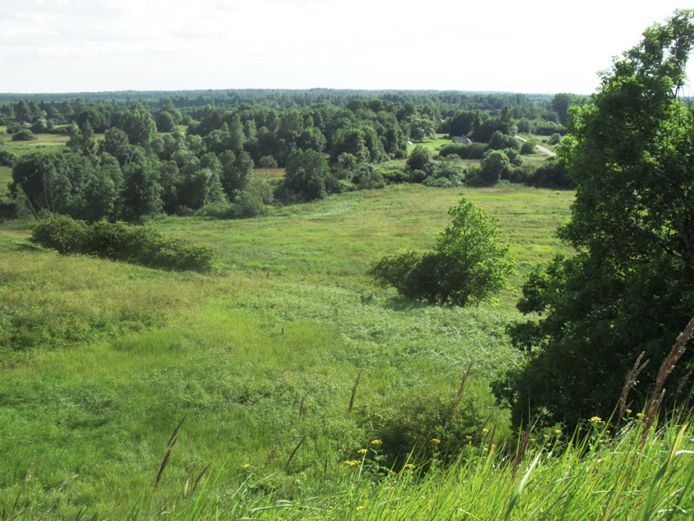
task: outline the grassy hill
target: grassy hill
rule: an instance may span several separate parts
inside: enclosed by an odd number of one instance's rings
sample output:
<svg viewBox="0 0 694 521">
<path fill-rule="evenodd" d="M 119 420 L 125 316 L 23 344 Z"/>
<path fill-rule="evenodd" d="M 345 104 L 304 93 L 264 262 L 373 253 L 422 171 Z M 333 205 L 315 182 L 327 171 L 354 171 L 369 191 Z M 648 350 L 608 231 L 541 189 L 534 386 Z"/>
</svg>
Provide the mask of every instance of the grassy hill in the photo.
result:
<svg viewBox="0 0 694 521">
<path fill-rule="evenodd" d="M 506 427 L 505 415 L 494 406 L 488 381 L 517 358 L 503 335 L 505 325 L 516 317 L 514 302 L 523 277 L 531 267 L 561 249 L 553 231 L 567 216 L 572 193 L 501 186 L 493 189 L 429 189 L 419 186 L 399 186 L 380 190 L 346 194 L 313 204 L 281 208 L 269 217 L 235 221 L 169 217 L 153 223 L 163 234 L 214 247 L 219 262 L 216 274 L 171 273 L 86 257 L 64 257 L 28 244 L 29 225 L 18 221 L 0 226 L 0 393 L 0 485 L 5 501 L 12 503 L 21 488 L 21 503 L 37 512 L 55 512 L 58 517 L 73 517 L 83 508 L 109 516 L 122 516 L 142 491 L 151 487 L 173 427 L 184 417 L 176 448 L 157 491 L 164 501 L 178 497 L 187 478 L 212 464 L 223 488 L 239 482 L 241 465 L 249 464 L 256 473 L 269 475 L 267 487 L 289 497 L 300 487 L 315 494 L 333 492 L 344 476 L 344 456 L 373 437 L 367 420 L 374 411 L 423 395 L 454 396 L 463 367 L 475 363 L 468 392 L 500 435 Z M 425 249 L 448 220 L 445 211 L 463 193 L 498 217 L 519 271 L 497 302 L 467 309 L 422 306 L 401 300 L 390 291 L 375 287 L 365 273 L 370 264 L 385 254 L 409 248 Z M 351 414 L 346 412 L 357 373 L 362 373 Z"/>
</svg>

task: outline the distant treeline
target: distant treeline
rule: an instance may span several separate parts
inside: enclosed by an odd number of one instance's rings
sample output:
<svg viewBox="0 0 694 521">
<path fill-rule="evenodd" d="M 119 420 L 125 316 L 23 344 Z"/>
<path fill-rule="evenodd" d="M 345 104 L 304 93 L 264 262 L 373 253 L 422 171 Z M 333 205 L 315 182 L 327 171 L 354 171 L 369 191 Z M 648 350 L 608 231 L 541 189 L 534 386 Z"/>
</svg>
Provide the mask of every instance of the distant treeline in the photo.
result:
<svg viewBox="0 0 694 521">
<path fill-rule="evenodd" d="M 71 135 L 65 152 L 32 154 L 19 159 L 5 154 L 2 163 L 14 167 L 11 189 L 15 199 L 35 213 L 60 213 L 87 220 L 114 219 L 136 220 L 161 212 L 183 214 L 193 212 L 232 217 L 262 214 L 267 204 L 307 201 L 346 190 L 380 187 L 390 182 L 423 182 L 437 187 L 463 183 L 490 184 L 500 179 L 529 183 L 534 173 L 522 168 L 519 154 L 524 152 L 514 136 L 518 131 L 563 135 L 569 106 L 582 100 L 566 93 L 545 98 L 520 95 L 405 92 L 386 92 L 379 96 L 362 91 L 210 91 L 194 97 L 178 96 L 134 102 L 117 100 L 96 101 L 91 97 L 55 99 L 23 99 L 0 106 L 0 124 L 6 125 L 13 139 L 32 139 L 32 133 L 57 132 Z M 434 138 L 437 132 L 466 137 L 477 142 L 447 154 L 448 158 L 420 158 L 398 168 L 387 161 L 406 158 L 408 143 Z M 281 181 L 261 182 L 252 178 L 253 167 L 287 167 Z M 482 159 L 481 172 L 462 165 L 467 153 L 470 158 Z M 551 185 L 566 186 L 566 179 Z"/>
</svg>

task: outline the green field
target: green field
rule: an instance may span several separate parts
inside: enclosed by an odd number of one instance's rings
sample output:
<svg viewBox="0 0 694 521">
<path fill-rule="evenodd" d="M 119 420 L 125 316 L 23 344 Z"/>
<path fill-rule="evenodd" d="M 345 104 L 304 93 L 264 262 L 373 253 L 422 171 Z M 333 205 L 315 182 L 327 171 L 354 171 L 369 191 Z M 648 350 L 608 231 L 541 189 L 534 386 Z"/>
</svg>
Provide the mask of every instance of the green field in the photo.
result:
<svg viewBox="0 0 694 521">
<path fill-rule="evenodd" d="M 62 147 L 69 140 L 69 136 L 62 134 L 35 134 L 35 139 L 28 141 L 11 141 L 11 136 L 2 136 L 3 143 L 0 148 L 19 156 L 34 152 L 43 150 L 48 151 L 56 150 L 56 147 Z"/>
<path fill-rule="evenodd" d="M 437 134 L 436 139 L 431 139 L 420 142 L 410 143 L 407 148 L 408 155 L 414 147 L 419 145 L 430 151 L 432 155 L 436 156 L 441 148 L 446 145 L 454 142 L 444 134 Z"/>
<path fill-rule="evenodd" d="M 507 419 L 494 405 L 487 382 L 516 359 L 503 334 L 505 325 L 517 316 L 513 306 L 522 280 L 532 266 L 561 250 L 553 231 L 567 216 L 572 193 L 502 186 L 492 189 L 429 189 L 419 186 L 395 186 L 383 190 L 354 192 L 311 204 L 278 209 L 270 217 L 232 221 L 169 217 L 153 223 L 165 234 L 213 247 L 219 260 L 216 274 L 171 273 L 85 257 L 67 257 L 34 248 L 27 241 L 29 225 L 16 222 L 0 227 L 0 391 L 0 485 L 5 502 L 12 502 L 23 486 L 19 503 L 36 514 L 51 511 L 56 518 L 74 518 L 82 508 L 121 518 L 144 490 L 150 490 L 173 427 L 185 417 L 175 451 L 158 490 L 157 501 L 169 504 L 179 496 L 187 478 L 212 463 L 223 491 L 245 475 L 240 466 L 248 463 L 257 475 L 268 476 L 265 486 L 288 498 L 300 487 L 306 493 L 331 493 L 342 483 L 344 455 L 374 436 L 363 419 L 372 411 L 427 393 L 453 395 L 463 367 L 475 363 L 469 392 L 501 434 L 506 431 Z M 398 299 L 393 292 L 375 287 L 364 271 L 382 255 L 408 248 L 425 249 L 447 221 L 445 210 L 464 194 L 499 218 L 519 271 L 498 302 L 465 309 L 422 306 Z M 363 371 L 352 414 L 346 411 L 357 372 Z M 301 446 L 288 465 L 289 456 L 302 438 Z"/>
</svg>

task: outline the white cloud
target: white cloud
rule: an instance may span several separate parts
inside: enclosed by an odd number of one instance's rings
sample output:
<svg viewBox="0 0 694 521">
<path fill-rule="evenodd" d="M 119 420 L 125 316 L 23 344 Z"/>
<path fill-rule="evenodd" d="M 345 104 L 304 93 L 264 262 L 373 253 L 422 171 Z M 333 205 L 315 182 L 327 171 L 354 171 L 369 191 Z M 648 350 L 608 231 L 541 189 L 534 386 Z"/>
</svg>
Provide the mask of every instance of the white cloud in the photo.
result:
<svg viewBox="0 0 694 521">
<path fill-rule="evenodd" d="M 195 4 L 181 0 L 49 0 L 0 1 L 0 91 L 38 92 L 136 89 L 235 88 L 251 87 L 288 88 L 330 87 L 339 88 L 395 88 L 517 91 L 521 92 L 592 91 L 597 85 L 597 72 L 610 66 L 610 58 L 633 45 L 647 25 L 666 18 L 676 7 L 685 7 L 681 1 L 587 0 L 580 4 L 545 0 L 511 1 L 417 0 L 384 1 L 374 0 L 198 0 Z"/>
</svg>

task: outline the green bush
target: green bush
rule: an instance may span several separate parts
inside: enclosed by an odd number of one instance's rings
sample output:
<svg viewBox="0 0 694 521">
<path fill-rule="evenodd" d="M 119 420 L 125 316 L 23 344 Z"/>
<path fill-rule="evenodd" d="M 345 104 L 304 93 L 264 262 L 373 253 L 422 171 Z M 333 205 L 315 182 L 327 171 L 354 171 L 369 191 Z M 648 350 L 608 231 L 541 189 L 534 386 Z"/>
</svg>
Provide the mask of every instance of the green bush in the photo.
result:
<svg viewBox="0 0 694 521">
<path fill-rule="evenodd" d="M 372 433 L 371 438 L 381 440 L 379 451 L 384 458 L 381 464 L 387 468 L 401 468 L 408 462 L 428 464 L 435 460 L 445 464 L 454 462 L 467 446 L 478 444 L 481 440 L 484 419 L 472 400 L 445 399 L 438 395 L 430 394 L 424 395 L 418 394 L 389 408 L 380 408 L 366 414 L 364 419 L 365 429 Z"/>
<path fill-rule="evenodd" d="M 15 155 L 8 151 L 0 150 L 0 166 L 13 167 L 16 162 L 17 158 Z"/>
<path fill-rule="evenodd" d="M 486 145 L 482 143 L 473 143 L 466 145 L 452 143 L 443 146 L 439 151 L 439 157 L 445 157 L 453 155 L 457 155 L 462 159 L 481 159 L 487 149 Z"/>
<path fill-rule="evenodd" d="M 520 150 L 521 155 L 529 155 L 534 153 L 537 143 L 536 141 L 531 139 L 526 141 L 522 143 Z"/>
<path fill-rule="evenodd" d="M 204 272 L 212 270 L 212 253 L 209 248 L 192 246 L 162 237 L 157 231 L 147 227 L 101 221 L 89 224 L 64 216 L 52 216 L 43 220 L 32 230 L 31 241 L 64 254 L 84 254 L 156 268 L 179 271 L 186 270 Z"/>
<path fill-rule="evenodd" d="M 34 139 L 34 134 L 29 129 L 23 128 L 15 132 L 12 136 L 12 141 L 29 141 Z"/>
<path fill-rule="evenodd" d="M 493 186 L 502 179 L 507 179 L 511 168 L 511 163 L 506 153 L 500 150 L 489 150 L 484 156 L 480 164 L 480 168 L 470 172 L 465 182 L 471 186 Z"/>
<path fill-rule="evenodd" d="M 383 178 L 387 184 L 393 184 L 404 183 L 408 181 L 409 175 L 405 168 L 396 162 L 388 162 L 375 165 L 376 170 Z"/>
<path fill-rule="evenodd" d="M 502 288 L 512 268 L 507 256 L 507 248 L 498 243 L 499 230 L 496 221 L 489 217 L 485 213 L 463 198 L 458 205 L 449 209 L 449 215 L 453 218 L 452 222 L 438 237 L 433 251 L 425 253 L 408 252 L 383 258 L 370 269 L 371 276 L 383 286 L 393 286 L 402 296 L 434 304 L 446 304 L 463 306 L 470 302 L 480 302 L 492 292 Z"/>
</svg>

